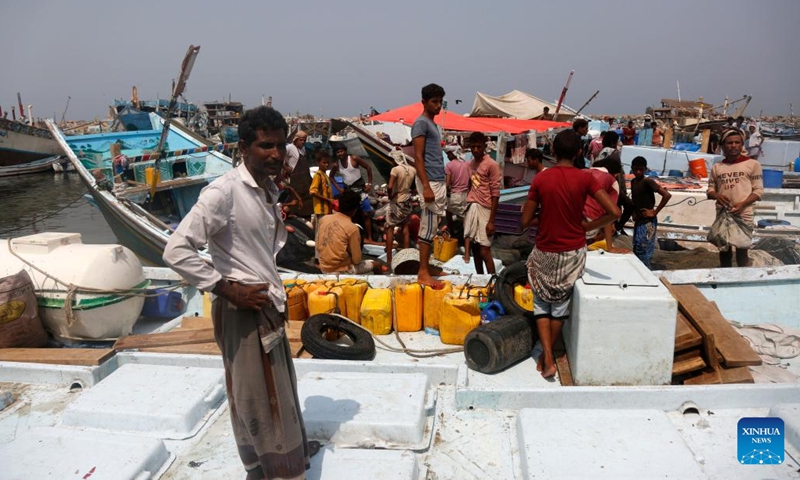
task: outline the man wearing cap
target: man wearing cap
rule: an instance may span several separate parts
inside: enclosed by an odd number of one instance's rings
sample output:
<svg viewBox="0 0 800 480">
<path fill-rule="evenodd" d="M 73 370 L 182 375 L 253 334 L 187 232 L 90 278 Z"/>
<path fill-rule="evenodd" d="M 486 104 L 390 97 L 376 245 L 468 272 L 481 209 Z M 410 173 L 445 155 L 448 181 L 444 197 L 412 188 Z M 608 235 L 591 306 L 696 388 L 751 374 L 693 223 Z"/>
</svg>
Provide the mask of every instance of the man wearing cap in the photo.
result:
<svg viewBox="0 0 800 480">
<path fill-rule="evenodd" d="M 760 199 L 763 194 L 762 168 L 759 162 L 741 154 L 743 142 L 741 131 L 737 128 L 723 130 L 721 143 L 724 160 L 712 166 L 707 194 L 708 199 L 716 200 L 717 216 L 709 234 L 709 240 L 720 248 L 719 253 L 721 267 L 732 267 L 733 250 L 736 246 L 736 262 L 739 267 L 750 266 L 748 251 L 752 243 L 753 223 L 754 216 L 752 204 Z M 728 229 L 717 227 L 728 218 L 734 222 Z"/>
</svg>

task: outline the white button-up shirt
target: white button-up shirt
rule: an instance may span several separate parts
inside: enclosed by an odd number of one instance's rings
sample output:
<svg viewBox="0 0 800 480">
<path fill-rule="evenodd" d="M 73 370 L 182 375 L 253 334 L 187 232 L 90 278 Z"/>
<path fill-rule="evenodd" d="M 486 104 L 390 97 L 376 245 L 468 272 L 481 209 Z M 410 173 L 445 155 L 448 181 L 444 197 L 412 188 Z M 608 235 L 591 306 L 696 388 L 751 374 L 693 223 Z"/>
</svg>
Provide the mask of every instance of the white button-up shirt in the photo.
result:
<svg viewBox="0 0 800 480">
<path fill-rule="evenodd" d="M 275 258 L 277 253 L 285 244 L 287 236 L 277 201 L 278 193 L 277 187 L 270 180 L 266 192 L 258 186 L 243 163 L 203 189 L 197 202 L 170 237 L 163 255 L 164 262 L 194 286 L 204 291 L 210 291 L 221 278 L 246 284 L 263 283 L 269 285 L 269 297 L 278 310 L 283 310 L 286 297 L 277 269 Z M 204 261 L 197 251 L 208 243 L 213 266 Z"/>
</svg>

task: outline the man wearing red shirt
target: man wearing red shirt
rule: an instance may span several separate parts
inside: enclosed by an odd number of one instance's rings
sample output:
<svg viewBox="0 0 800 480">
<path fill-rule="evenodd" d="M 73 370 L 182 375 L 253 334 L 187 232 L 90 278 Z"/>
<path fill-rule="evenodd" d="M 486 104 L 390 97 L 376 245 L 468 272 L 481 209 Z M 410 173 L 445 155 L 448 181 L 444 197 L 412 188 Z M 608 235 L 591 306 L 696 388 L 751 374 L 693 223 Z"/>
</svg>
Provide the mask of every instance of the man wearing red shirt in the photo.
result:
<svg viewBox="0 0 800 480">
<path fill-rule="evenodd" d="M 523 208 L 521 225 L 523 229 L 528 226 L 540 204 L 539 225 L 535 246 L 528 260 L 529 280 L 534 293 L 534 317 L 543 350 L 537 368 L 545 378 L 553 377 L 556 372 L 553 350 L 553 345 L 560 335 L 563 322 L 568 318 L 572 291 L 576 281 L 583 273 L 586 256 L 586 231 L 597 229 L 611 223 L 619 217 L 620 211 L 601 186 L 591 174 L 574 167 L 573 160 L 581 148 L 581 139 L 574 131 L 566 130 L 557 135 L 552 145 L 557 159 L 556 165 L 537 175 L 531 185 L 527 200 Z M 605 211 L 605 215 L 591 221 L 585 221 L 582 215 L 587 196 L 593 197 Z"/>
</svg>

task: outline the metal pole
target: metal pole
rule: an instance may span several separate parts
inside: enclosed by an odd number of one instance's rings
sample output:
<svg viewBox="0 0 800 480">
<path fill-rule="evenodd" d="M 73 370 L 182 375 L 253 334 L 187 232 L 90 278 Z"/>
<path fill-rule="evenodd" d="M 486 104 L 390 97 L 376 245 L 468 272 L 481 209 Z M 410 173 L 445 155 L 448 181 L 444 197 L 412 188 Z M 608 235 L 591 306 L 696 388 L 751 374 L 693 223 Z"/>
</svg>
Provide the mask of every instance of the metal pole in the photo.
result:
<svg viewBox="0 0 800 480">
<path fill-rule="evenodd" d="M 562 91 L 559 99 L 557 105 L 556 110 L 553 117 L 553 121 L 557 121 L 557 118 L 564 99 L 566 95 L 568 89 L 573 75 L 575 70 L 571 70 L 569 74 L 565 85 Z"/>
</svg>

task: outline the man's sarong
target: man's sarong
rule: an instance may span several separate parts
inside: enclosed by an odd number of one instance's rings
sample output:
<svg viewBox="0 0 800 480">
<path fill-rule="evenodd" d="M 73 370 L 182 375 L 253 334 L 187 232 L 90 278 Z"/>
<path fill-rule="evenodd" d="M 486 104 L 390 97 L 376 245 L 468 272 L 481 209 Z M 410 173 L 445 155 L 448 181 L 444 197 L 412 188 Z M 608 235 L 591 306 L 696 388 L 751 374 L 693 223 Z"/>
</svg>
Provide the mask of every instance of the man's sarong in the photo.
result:
<svg viewBox="0 0 800 480">
<path fill-rule="evenodd" d="M 297 391 L 297 383 L 288 340 L 284 331 L 284 315 L 271 305 L 261 311 L 237 310 L 222 298 L 214 300 L 212 315 L 216 341 L 222 353 L 226 377 L 226 386 L 232 426 L 241 460 L 248 471 L 261 466 L 267 479 L 303 479 L 309 459 L 306 434 Z"/>
<path fill-rule="evenodd" d="M 633 252 L 642 263 L 650 269 L 651 265 L 650 262 L 654 254 L 657 238 L 656 234 L 657 228 L 657 218 L 654 218 L 638 221 L 635 226 L 633 240 Z"/>
<path fill-rule="evenodd" d="M 547 303 L 556 304 L 569 299 L 576 281 L 583 275 L 586 257 L 586 247 L 578 250 L 563 252 L 544 252 L 534 247 L 527 263 L 532 290 L 537 297 Z"/>
</svg>

